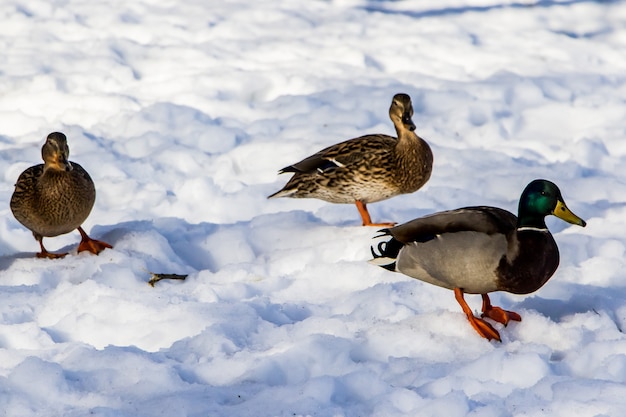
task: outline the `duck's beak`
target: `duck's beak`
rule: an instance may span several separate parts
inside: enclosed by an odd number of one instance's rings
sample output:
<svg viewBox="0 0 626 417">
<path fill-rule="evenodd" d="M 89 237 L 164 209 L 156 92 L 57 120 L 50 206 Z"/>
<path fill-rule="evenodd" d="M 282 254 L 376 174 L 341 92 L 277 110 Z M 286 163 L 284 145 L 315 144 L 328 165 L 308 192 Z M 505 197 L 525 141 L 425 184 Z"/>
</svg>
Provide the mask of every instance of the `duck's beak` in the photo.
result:
<svg viewBox="0 0 626 417">
<path fill-rule="evenodd" d="M 405 112 L 402 116 L 402 122 L 410 131 L 414 131 L 416 128 L 416 126 L 412 120 L 411 116 L 409 112 Z"/>
<path fill-rule="evenodd" d="M 72 165 L 65 155 L 60 155 L 57 160 L 59 167 L 63 170 L 67 172 L 74 170 Z"/>
<path fill-rule="evenodd" d="M 569 223 L 577 225 L 584 227 L 586 226 L 586 222 L 571 211 L 569 209 L 562 200 L 558 200 L 555 208 L 552 213 L 552 214 L 561 219 Z"/>
</svg>

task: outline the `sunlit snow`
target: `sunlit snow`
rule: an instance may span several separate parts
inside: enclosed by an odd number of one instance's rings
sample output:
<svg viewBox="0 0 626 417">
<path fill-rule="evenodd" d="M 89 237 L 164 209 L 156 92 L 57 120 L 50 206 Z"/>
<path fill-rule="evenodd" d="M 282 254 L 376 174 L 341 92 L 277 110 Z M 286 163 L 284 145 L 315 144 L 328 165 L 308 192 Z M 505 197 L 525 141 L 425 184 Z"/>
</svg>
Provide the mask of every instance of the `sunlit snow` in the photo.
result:
<svg viewBox="0 0 626 417">
<path fill-rule="evenodd" d="M 0 173 L 0 271 L 0 415 L 57 417 L 380 416 L 502 417 L 507 416 L 626 416 L 626 267 L 626 2 L 595 0 L 230 0 L 226 1 L 110 0 L 5 0 L 0 3 Z M 493 303 L 520 312 L 524 321 L 499 328 L 502 344 L 481 339 L 468 323 L 451 292 L 367 264 L 375 228 L 361 227 L 356 207 L 308 199 L 266 199 L 289 179 L 276 171 L 334 143 L 369 133 L 395 133 L 387 113 L 392 96 L 400 91 L 412 96 L 418 134 L 428 141 L 436 157 L 432 177 L 420 191 L 369 205 L 374 220 L 402 222 L 437 211 L 472 205 L 494 205 L 515 212 L 522 188 L 536 177 L 557 182 L 570 209 L 589 222 L 586 229 L 547 219 L 561 252 L 561 266 L 545 287 L 527 297 L 494 292 Z M 70 251 L 64 260 L 36 260 L 37 241 L 12 215 L 8 205 L 16 179 L 24 169 L 41 161 L 40 149 L 48 132 L 65 132 L 73 159 L 89 171 L 99 195 L 84 228 L 92 237 L 114 244 L 98 256 L 77 252 L 78 232 L 44 240 L 49 251 Z M 188 274 L 186 281 L 165 281 L 149 286 L 150 272 Z M 480 296 L 466 296 L 471 307 L 480 310 Z"/>
</svg>

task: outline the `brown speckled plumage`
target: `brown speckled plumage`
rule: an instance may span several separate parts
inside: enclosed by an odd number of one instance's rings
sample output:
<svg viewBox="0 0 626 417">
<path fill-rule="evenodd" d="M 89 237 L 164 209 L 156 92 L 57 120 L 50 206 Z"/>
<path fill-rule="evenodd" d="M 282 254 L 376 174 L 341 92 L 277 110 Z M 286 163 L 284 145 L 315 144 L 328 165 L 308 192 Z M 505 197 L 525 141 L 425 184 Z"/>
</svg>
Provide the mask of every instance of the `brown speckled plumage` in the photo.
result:
<svg viewBox="0 0 626 417">
<path fill-rule="evenodd" d="M 52 237 L 71 232 L 79 227 L 87 218 L 95 201 L 95 188 L 91 179 L 88 174 L 79 164 L 72 162 L 72 172 L 47 171 L 44 176 L 44 165 L 40 164 L 27 169 L 18 178 L 10 206 L 16 219 L 33 232 L 37 236 Z"/>
<path fill-rule="evenodd" d="M 397 195 L 415 192 L 427 182 L 432 172 L 433 154 L 428 144 L 414 132 L 415 126 L 412 120 L 413 110 L 410 98 L 407 94 L 396 94 L 393 98 L 389 113 L 397 133 L 397 138 L 381 134 L 368 135 L 352 139 L 330 146 L 299 162 L 282 169 L 279 173 L 295 173 L 284 188 L 268 197 L 318 198 L 333 203 L 359 203 L 365 204 L 380 201 Z"/>
<path fill-rule="evenodd" d="M 44 248 L 42 242 L 43 237 L 53 237 L 79 229 L 83 238 L 83 242 L 90 240 L 86 235 L 80 226 L 87 218 L 94 204 L 96 193 L 94 184 L 88 173 L 77 163 L 68 161 L 69 151 L 65 135 L 56 131 L 48 136 L 42 148 L 42 156 L 44 164 L 35 165 L 27 169 L 19 176 L 10 203 L 10 207 L 16 219 L 31 231 L 40 244 L 43 252 L 37 255 L 51 257 Z M 105 243 L 105 247 L 111 246 Z"/>
</svg>

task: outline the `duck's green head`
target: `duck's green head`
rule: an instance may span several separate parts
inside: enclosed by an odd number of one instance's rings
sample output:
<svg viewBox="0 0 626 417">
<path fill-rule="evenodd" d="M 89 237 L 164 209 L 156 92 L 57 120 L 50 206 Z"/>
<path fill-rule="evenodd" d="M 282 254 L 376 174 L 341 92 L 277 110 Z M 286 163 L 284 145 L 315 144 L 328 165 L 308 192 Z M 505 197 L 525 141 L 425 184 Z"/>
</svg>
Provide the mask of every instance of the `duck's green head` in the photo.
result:
<svg viewBox="0 0 626 417">
<path fill-rule="evenodd" d="M 545 216 L 552 214 L 567 222 L 585 227 L 587 223 L 568 209 L 564 201 L 560 191 L 556 184 L 544 179 L 537 179 L 528 184 L 524 190 L 520 198 L 518 210 L 518 227 L 527 227 L 546 228 L 545 221 Z"/>
<path fill-rule="evenodd" d="M 413 113 L 414 113 L 410 96 L 406 94 L 402 93 L 397 93 L 393 98 L 389 112 L 390 117 L 394 122 L 395 125 L 398 122 L 405 126 L 408 130 L 413 131 L 417 128 L 412 120 Z"/>
<path fill-rule="evenodd" d="M 60 171 L 71 171 L 73 168 L 68 159 L 69 157 L 69 149 L 66 136 L 62 133 L 58 132 L 54 132 L 49 134 L 42 148 L 42 155 L 45 165 L 45 169 L 52 169 Z"/>
</svg>

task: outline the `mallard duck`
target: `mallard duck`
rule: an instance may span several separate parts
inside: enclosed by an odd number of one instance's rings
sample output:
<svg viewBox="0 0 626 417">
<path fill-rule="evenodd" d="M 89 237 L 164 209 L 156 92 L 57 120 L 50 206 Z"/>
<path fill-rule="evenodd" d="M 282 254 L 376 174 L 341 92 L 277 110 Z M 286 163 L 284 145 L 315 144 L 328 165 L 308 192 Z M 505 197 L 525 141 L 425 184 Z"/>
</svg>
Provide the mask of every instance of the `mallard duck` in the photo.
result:
<svg viewBox="0 0 626 417">
<path fill-rule="evenodd" d="M 428 144 L 413 131 L 417 128 L 412 120 L 413 110 L 410 96 L 401 93 L 394 96 L 388 113 L 397 131 L 397 138 L 382 134 L 373 134 L 352 139 L 330 146 L 299 162 L 281 169 L 279 173 L 295 173 L 286 185 L 279 191 L 267 197 L 317 198 L 333 203 L 356 204 L 364 226 L 391 226 L 396 223 L 372 223 L 366 204 L 381 201 L 397 195 L 415 192 L 427 182 L 432 172 L 433 154 Z"/>
<path fill-rule="evenodd" d="M 495 207 L 479 206 L 441 212 L 415 219 L 399 226 L 381 230 L 383 236 L 392 236 L 388 241 L 379 242 L 378 253 L 372 248 L 374 258 L 371 262 L 390 270 L 399 272 L 428 283 L 453 290 L 456 298 L 472 326 L 483 338 L 500 340 L 500 334 L 485 320 L 475 317 L 464 299 L 464 293 L 482 294 L 482 316 L 506 325 L 510 320 L 521 321 L 521 315 L 491 305 L 488 293 L 496 291 L 504 291 L 516 294 L 526 294 L 534 292 L 544 285 L 557 269 L 559 262 L 559 253 L 557 245 L 545 224 L 545 216 L 552 214 L 567 222 L 584 227 L 586 223 L 568 209 L 557 186 L 549 180 L 537 179 L 528 184 L 520 198 L 517 217 L 508 211 Z"/>
<path fill-rule="evenodd" d="M 45 248 L 42 241 L 44 237 L 53 237 L 78 229 L 82 237 L 77 252 L 88 250 L 96 255 L 106 248 L 112 248 L 110 244 L 89 238 L 81 226 L 88 216 L 95 202 L 95 187 L 89 175 L 78 163 L 68 161 L 69 149 L 66 136 L 62 133 L 54 132 L 49 134 L 42 148 L 42 156 L 44 164 L 35 165 L 22 172 L 17 181 L 10 203 L 11 210 L 18 221 L 32 232 L 35 238 L 40 244 L 41 252 L 37 253 L 38 258 L 59 258 L 67 255 L 50 253 Z"/>
</svg>

